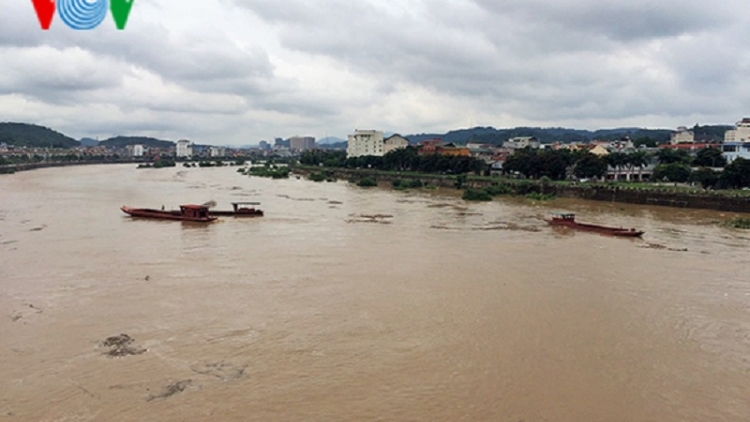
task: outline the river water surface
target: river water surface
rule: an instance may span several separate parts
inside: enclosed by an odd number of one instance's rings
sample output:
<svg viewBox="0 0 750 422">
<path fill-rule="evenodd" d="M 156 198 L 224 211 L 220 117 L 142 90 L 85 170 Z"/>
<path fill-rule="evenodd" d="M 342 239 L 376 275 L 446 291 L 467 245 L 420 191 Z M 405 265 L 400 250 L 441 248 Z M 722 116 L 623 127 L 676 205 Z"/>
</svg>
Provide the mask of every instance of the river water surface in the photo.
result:
<svg viewBox="0 0 750 422">
<path fill-rule="evenodd" d="M 131 164 L 38 170 L 0 177 L 0 421 L 556 421 L 750 421 L 750 235 L 715 224 L 732 215 L 713 212 L 567 200 L 541 204 L 512 198 L 475 205 L 445 191 L 397 192 L 382 188 L 366 190 L 344 183 L 315 183 L 303 180 L 271 180 L 241 176 L 233 168 L 136 170 Z M 161 208 L 211 200 L 228 209 L 231 201 L 261 201 L 267 216 L 254 219 L 225 219 L 209 225 L 131 219 L 118 210 L 121 205 Z M 642 241 L 552 230 L 541 219 L 552 208 L 576 212 L 580 220 L 645 229 Z M 125 334 L 124 340 L 123 349 L 103 345 L 107 338 Z M 122 357 L 109 357 L 111 350 L 125 351 Z"/>
</svg>

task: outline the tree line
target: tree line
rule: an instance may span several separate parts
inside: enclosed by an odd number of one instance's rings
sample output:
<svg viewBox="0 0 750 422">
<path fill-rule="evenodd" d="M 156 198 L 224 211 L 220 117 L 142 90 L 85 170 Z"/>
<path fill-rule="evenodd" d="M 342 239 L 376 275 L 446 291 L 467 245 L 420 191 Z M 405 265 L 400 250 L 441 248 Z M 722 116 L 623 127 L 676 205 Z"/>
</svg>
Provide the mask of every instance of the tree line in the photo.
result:
<svg viewBox="0 0 750 422">
<path fill-rule="evenodd" d="M 518 151 L 507 159 L 503 167 L 504 172 L 537 179 L 546 176 L 553 180 L 565 180 L 569 174 L 582 179 L 595 179 L 605 177 L 609 168 L 613 169 L 616 175 L 626 173 L 633 174 L 641 171 L 652 162 L 657 162 L 650 180 L 657 182 L 696 183 L 705 188 L 722 189 L 742 188 L 750 186 L 750 160 L 739 158 L 729 164 L 719 149 L 713 148 L 706 148 L 697 152 L 693 157 L 684 150 L 663 149 L 652 155 L 644 151 L 637 151 L 630 154 L 615 152 L 603 157 L 597 156 L 587 151 L 547 150 L 539 150 L 527 149 Z M 721 167 L 722 171 L 714 170 Z"/>
<path fill-rule="evenodd" d="M 387 171 L 408 171 L 428 173 L 457 174 L 471 173 L 480 174 L 487 169 L 487 165 L 481 160 L 473 157 L 459 156 L 450 156 L 435 154 L 419 155 L 417 148 L 411 146 L 391 151 L 383 156 L 364 156 L 347 158 L 345 151 L 325 151 L 321 150 L 305 151 L 300 158 L 300 163 L 306 165 L 331 167 L 336 168 L 368 168 Z"/>
</svg>

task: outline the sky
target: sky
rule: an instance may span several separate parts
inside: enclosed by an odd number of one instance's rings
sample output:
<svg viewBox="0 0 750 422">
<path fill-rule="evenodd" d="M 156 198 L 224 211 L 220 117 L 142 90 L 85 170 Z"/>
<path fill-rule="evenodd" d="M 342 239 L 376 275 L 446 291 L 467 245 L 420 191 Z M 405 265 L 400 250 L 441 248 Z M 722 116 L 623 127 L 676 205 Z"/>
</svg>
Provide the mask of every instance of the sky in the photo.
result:
<svg viewBox="0 0 750 422">
<path fill-rule="evenodd" d="M 745 1 L 659 0 L 135 0 L 126 29 L 118 32 L 110 15 L 92 31 L 73 30 L 56 15 L 49 31 L 42 31 L 30 0 L 0 0 L 0 121 L 25 122 L 50 127 L 74 138 L 137 135 L 217 145 L 251 145 L 278 137 L 305 136 L 345 138 L 356 129 L 375 129 L 399 134 L 438 133 L 479 126 L 502 128 L 522 126 L 592 129 L 620 127 L 673 128 L 698 124 L 732 124 L 750 114 L 750 20 Z"/>
</svg>

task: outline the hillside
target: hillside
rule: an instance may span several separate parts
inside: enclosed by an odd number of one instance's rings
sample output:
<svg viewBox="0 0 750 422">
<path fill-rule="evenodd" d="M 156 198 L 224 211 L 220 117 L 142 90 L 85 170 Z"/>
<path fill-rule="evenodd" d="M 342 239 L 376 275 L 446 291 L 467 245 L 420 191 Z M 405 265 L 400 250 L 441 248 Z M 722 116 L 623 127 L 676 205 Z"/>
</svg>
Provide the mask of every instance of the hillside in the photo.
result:
<svg viewBox="0 0 750 422">
<path fill-rule="evenodd" d="M 79 146 L 79 142 L 58 132 L 48 128 L 36 125 L 21 123 L 0 123 L 0 143 L 5 143 L 10 145 L 45 148 L 69 148 Z"/>
<path fill-rule="evenodd" d="M 81 146 L 88 147 L 94 147 L 99 145 L 99 141 L 95 139 L 89 138 L 81 138 L 80 140 Z"/>
<path fill-rule="evenodd" d="M 167 148 L 174 147 L 176 143 L 169 141 L 161 140 L 149 137 L 125 136 L 117 136 L 100 142 L 98 146 L 113 147 L 117 147 L 121 148 L 130 145 L 135 145 L 139 144 L 151 148 Z"/>
<path fill-rule="evenodd" d="M 446 142 L 451 142 L 459 144 L 464 144 L 468 142 L 475 142 L 493 144 L 501 144 L 510 138 L 521 136 L 533 136 L 543 143 L 561 142 L 565 143 L 598 140 L 615 140 L 628 135 L 633 140 L 648 138 L 659 143 L 669 142 L 671 130 L 663 129 L 651 129 L 629 128 L 605 129 L 594 131 L 560 128 L 537 128 L 523 127 L 504 129 L 497 129 L 490 127 L 476 127 L 478 128 L 456 130 L 441 134 L 418 134 L 406 136 L 411 143 L 415 144 L 425 140 L 439 138 Z"/>
</svg>

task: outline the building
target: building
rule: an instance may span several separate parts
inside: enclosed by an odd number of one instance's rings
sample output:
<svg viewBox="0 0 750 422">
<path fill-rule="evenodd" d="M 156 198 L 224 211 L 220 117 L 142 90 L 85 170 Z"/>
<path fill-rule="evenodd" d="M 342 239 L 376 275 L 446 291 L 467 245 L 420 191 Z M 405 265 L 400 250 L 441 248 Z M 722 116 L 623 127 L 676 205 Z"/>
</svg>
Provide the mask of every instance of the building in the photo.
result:
<svg viewBox="0 0 750 422">
<path fill-rule="evenodd" d="M 306 137 L 296 136 L 289 139 L 289 146 L 291 150 L 300 152 L 310 150 L 316 149 L 316 141 L 314 137 Z"/>
<path fill-rule="evenodd" d="M 446 144 L 440 139 L 432 139 L 430 140 L 426 140 L 421 142 L 418 148 L 418 155 L 425 155 L 436 154 L 439 148 Z"/>
<path fill-rule="evenodd" d="M 468 147 L 458 146 L 453 143 L 446 143 L 439 139 L 423 141 L 420 145 L 418 151 L 418 155 L 432 155 L 455 156 L 471 156 L 471 152 Z"/>
<path fill-rule="evenodd" d="M 741 142 L 750 142 L 750 118 L 743 118 L 740 122 L 736 123 L 735 129 L 729 130 L 725 132 L 725 136 L 724 143 Z"/>
<path fill-rule="evenodd" d="M 268 142 L 263 140 L 264 141 L 260 141 L 259 145 L 259 149 L 265 151 L 267 151 L 271 149 L 271 147 L 269 143 Z"/>
<path fill-rule="evenodd" d="M 683 126 L 677 128 L 677 130 L 671 133 L 670 142 L 672 145 L 683 144 L 695 143 L 695 136 L 693 131 Z"/>
<path fill-rule="evenodd" d="M 745 142 L 726 142 L 721 145 L 722 154 L 726 159 L 728 164 L 739 158 L 741 158 L 750 160 L 750 140 Z"/>
<path fill-rule="evenodd" d="M 658 149 L 684 150 L 690 153 L 694 153 L 700 150 L 707 148 L 720 148 L 719 144 L 711 143 L 695 143 L 687 144 L 684 143 L 680 144 L 673 144 L 659 145 Z"/>
<path fill-rule="evenodd" d="M 210 157 L 225 157 L 226 155 L 226 148 L 217 146 L 211 146 L 210 149 Z"/>
<path fill-rule="evenodd" d="M 470 152 L 469 148 L 463 146 L 459 146 L 452 143 L 448 143 L 438 148 L 437 153 L 444 156 L 460 156 L 467 157 L 471 156 L 471 152 Z"/>
<path fill-rule="evenodd" d="M 502 145 L 506 148 L 513 149 L 522 149 L 527 147 L 534 148 L 540 148 L 540 142 L 534 137 L 514 137 L 509 139 Z"/>
<path fill-rule="evenodd" d="M 137 144 L 135 145 L 128 145 L 126 148 L 130 157 L 143 157 L 145 152 L 145 149 L 143 145 Z"/>
<path fill-rule="evenodd" d="M 181 158 L 191 157 L 193 154 L 192 147 L 193 145 L 191 141 L 187 140 L 179 140 L 176 145 L 176 157 Z"/>
<path fill-rule="evenodd" d="M 601 157 L 609 155 L 609 150 L 602 145 L 600 144 L 589 144 L 588 146 L 588 150 L 590 153 Z"/>
<path fill-rule="evenodd" d="M 384 140 L 384 155 L 394 150 L 406 148 L 409 144 L 408 140 L 400 135 L 396 134 L 389 137 Z"/>
<path fill-rule="evenodd" d="M 374 130 L 355 130 L 354 135 L 348 135 L 347 152 L 347 158 L 366 156 L 384 156 L 384 143 L 383 132 Z"/>
</svg>

